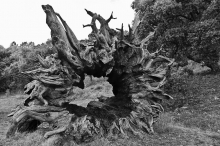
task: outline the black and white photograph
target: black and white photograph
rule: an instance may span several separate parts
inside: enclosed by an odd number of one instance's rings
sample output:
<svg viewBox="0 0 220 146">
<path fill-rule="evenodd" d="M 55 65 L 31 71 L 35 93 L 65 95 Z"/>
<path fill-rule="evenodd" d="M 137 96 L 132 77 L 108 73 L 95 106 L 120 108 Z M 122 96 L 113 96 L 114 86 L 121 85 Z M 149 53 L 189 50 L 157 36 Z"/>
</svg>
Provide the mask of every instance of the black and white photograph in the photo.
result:
<svg viewBox="0 0 220 146">
<path fill-rule="evenodd" d="M 0 0 L 0 25 L 0 146 L 220 146 L 220 0 L 62 0 Z"/>
</svg>

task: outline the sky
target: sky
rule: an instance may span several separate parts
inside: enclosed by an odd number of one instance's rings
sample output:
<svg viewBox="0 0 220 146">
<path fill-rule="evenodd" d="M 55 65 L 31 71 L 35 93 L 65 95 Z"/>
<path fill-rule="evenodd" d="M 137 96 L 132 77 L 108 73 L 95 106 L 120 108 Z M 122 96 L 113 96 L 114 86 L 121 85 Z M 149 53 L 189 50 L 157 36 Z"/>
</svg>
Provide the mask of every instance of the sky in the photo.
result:
<svg viewBox="0 0 220 146">
<path fill-rule="evenodd" d="M 20 44 L 23 42 L 33 42 L 36 44 L 40 44 L 47 41 L 50 37 L 50 30 L 46 23 L 46 15 L 42 9 L 41 5 L 49 4 L 53 7 L 55 11 L 59 13 L 67 23 L 73 31 L 79 40 L 87 38 L 88 34 L 92 31 L 90 27 L 83 28 L 83 24 L 89 24 L 91 21 L 91 17 L 86 13 L 85 8 L 91 11 L 102 15 L 106 19 L 110 17 L 112 10 L 113 12 L 113 16 L 118 18 L 113 20 L 108 24 L 112 28 L 120 28 L 122 23 L 124 24 L 124 29 L 128 30 L 128 24 L 132 24 L 131 23 L 134 17 L 134 12 L 131 7 L 132 0 L 1 0 L 0 3 L 1 8 L 0 9 L 0 45 L 2 45 L 6 48 L 10 46 L 10 43 L 14 41 L 18 44 Z"/>
</svg>

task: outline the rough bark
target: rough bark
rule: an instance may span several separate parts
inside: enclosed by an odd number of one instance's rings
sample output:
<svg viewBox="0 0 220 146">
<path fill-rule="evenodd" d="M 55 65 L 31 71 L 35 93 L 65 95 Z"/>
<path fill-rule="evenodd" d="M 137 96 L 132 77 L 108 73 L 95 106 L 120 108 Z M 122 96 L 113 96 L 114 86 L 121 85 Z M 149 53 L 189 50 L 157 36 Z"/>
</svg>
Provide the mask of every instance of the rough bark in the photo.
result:
<svg viewBox="0 0 220 146">
<path fill-rule="evenodd" d="M 64 139 L 68 139 L 77 143 L 89 142 L 100 136 L 122 135 L 128 137 L 130 133 L 141 137 L 146 133 L 153 133 L 153 124 L 161 112 L 163 112 L 163 108 L 160 104 L 162 100 L 172 99 L 173 98 L 166 94 L 160 89 L 164 85 L 169 74 L 169 69 L 173 62 L 171 59 L 158 55 L 159 50 L 154 53 L 149 53 L 147 49 L 148 41 L 154 34 L 153 31 L 145 40 L 139 41 L 134 34 L 135 31 L 129 25 L 129 34 L 125 37 L 123 25 L 118 32 L 110 28 L 108 25 L 113 18 L 113 12 L 107 20 L 101 16 L 86 9 L 87 14 L 92 17 L 91 23 L 83 27 L 91 26 L 95 40 L 94 42 L 84 43 L 80 43 L 70 28 L 60 14 L 56 13 L 50 5 L 43 5 L 42 7 L 46 14 L 46 22 L 51 30 L 51 36 L 54 48 L 59 52 L 45 59 L 39 56 L 39 60 L 42 64 L 42 68 L 24 73 L 35 79 L 25 87 L 25 93 L 30 95 L 25 101 L 23 106 L 10 114 L 13 118 L 14 123 L 9 130 L 7 134 L 8 137 L 12 135 L 17 131 L 22 131 L 33 129 L 35 130 L 40 123 L 45 122 L 54 123 L 58 121 L 58 128 L 46 133 L 43 137 L 47 138 L 53 135 L 61 135 Z M 84 89 L 83 79 L 84 80 L 84 74 L 92 75 L 95 77 L 108 77 L 108 81 L 113 87 L 114 97 L 109 98 L 97 97 L 98 101 L 90 101 L 86 107 L 82 107 L 75 104 L 70 104 L 65 98 L 72 86 L 77 86 Z M 68 122 L 64 124 L 59 123 L 59 119 L 66 110 L 69 114 L 65 117 Z M 95 24 L 96 20 L 102 25 L 98 30 Z M 59 140 L 64 144 L 66 141 Z M 62 21 L 60 23 L 57 17 Z M 27 123 L 33 123 L 28 125 Z"/>
</svg>

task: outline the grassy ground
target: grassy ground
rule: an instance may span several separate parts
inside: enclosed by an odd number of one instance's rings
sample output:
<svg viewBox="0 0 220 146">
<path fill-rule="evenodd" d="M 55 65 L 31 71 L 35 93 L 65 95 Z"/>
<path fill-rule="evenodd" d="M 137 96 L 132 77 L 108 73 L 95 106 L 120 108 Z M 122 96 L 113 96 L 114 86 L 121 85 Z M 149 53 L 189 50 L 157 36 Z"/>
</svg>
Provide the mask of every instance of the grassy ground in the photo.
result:
<svg viewBox="0 0 220 146">
<path fill-rule="evenodd" d="M 172 94 L 175 100 L 167 104 L 170 106 L 166 106 L 166 112 L 159 118 L 158 122 L 154 125 L 155 133 L 154 135 L 147 135 L 142 139 L 134 137 L 127 139 L 121 138 L 103 139 L 105 138 L 99 139 L 89 144 L 82 144 L 86 146 L 140 146 L 144 145 L 153 146 L 192 146 L 196 145 L 203 146 L 220 146 L 220 75 L 206 75 L 204 76 L 198 76 L 182 77 L 177 80 L 173 80 L 172 83 L 167 85 L 166 90 Z M 2 96 L 0 99 L 0 146 L 39 146 L 44 139 L 42 137 L 42 131 L 40 130 L 33 133 L 25 134 L 19 134 L 10 139 L 5 139 L 5 134 L 9 125 L 9 120 L 6 116 L 12 107 L 21 102 L 22 102 L 23 96 L 6 97 Z M 85 99 L 92 94 L 93 99 L 97 95 L 102 95 L 111 96 L 111 86 L 102 79 L 102 81 L 95 79 L 92 83 L 87 80 L 87 89 L 83 90 L 75 89 L 73 93 L 74 94 L 73 98 L 80 96 Z M 73 143 L 69 145 L 77 145 Z"/>
</svg>

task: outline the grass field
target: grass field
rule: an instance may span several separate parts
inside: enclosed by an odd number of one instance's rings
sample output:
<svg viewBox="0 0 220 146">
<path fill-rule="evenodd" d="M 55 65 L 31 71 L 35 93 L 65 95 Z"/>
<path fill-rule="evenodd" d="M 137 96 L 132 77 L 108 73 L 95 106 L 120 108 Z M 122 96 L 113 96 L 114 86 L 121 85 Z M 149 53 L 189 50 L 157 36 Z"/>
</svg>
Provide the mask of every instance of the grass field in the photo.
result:
<svg viewBox="0 0 220 146">
<path fill-rule="evenodd" d="M 107 139 L 103 138 L 88 144 L 81 144 L 88 146 L 153 146 L 220 146 L 220 75 L 206 75 L 204 76 L 191 76 L 184 78 L 184 85 L 178 85 L 178 83 L 173 83 L 173 89 L 169 92 L 174 96 L 174 100 L 168 104 L 166 112 L 159 118 L 158 122 L 154 125 L 155 133 L 154 135 L 147 135 L 141 139 L 136 137 L 132 137 L 128 139 L 118 137 L 118 138 Z M 24 96 L 20 95 L 7 97 L 1 95 L 0 100 L 0 146 L 39 146 L 44 139 L 42 135 L 41 129 L 33 133 L 23 134 L 18 134 L 14 137 L 9 139 L 5 139 L 5 134 L 10 124 L 9 120 L 6 116 L 14 106 L 22 102 Z M 90 97 L 94 98 L 98 95 L 112 96 L 111 87 L 103 78 L 102 80 L 94 79 L 94 82 L 89 82 L 85 90 L 77 89 L 74 90 L 72 98 L 76 98 L 81 97 L 81 99 L 86 99 Z M 77 145 L 73 143 L 69 145 Z"/>
</svg>

